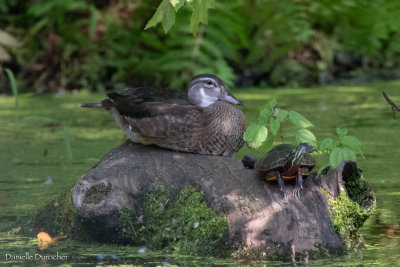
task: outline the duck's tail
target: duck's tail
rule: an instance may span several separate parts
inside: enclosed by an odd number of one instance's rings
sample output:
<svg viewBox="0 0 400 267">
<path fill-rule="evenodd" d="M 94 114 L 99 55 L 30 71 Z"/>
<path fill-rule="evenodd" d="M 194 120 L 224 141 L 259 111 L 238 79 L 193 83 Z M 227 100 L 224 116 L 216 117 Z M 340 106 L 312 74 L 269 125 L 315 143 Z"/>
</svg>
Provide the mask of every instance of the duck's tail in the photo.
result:
<svg viewBox="0 0 400 267">
<path fill-rule="evenodd" d="M 244 156 L 242 160 L 242 162 L 243 166 L 251 169 L 254 169 L 254 165 L 257 160 L 257 158 L 249 156 Z"/>
<path fill-rule="evenodd" d="M 112 101 L 108 99 L 106 99 L 98 103 L 86 103 L 81 105 L 82 108 L 96 108 L 107 109 L 111 108 L 112 104 Z"/>
<path fill-rule="evenodd" d="M 106 108 L 104 107 L 103 107 L 101 103 L 84 103 L 86 104 L 82 104 L 81 107 L 84 108 Z"/>
<path fill-rule="evenodd" d="M 108 109 L 112 107 L 112 102 L 116 100 L 122 96 L 123 95 L 113 92 L 115 93 L 111 93 L 107 94 L 107 99 L 104 100 L 98 103 L 86 103 L 81 105 L 82 108 L 99 108 Z"/>
</svg>

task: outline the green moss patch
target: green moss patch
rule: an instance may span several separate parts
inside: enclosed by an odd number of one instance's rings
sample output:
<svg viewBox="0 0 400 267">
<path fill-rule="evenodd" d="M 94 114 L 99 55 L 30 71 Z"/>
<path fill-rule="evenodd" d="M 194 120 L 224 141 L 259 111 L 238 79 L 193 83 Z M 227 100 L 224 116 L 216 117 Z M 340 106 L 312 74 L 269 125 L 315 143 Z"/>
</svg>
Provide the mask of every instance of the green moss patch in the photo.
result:
<svg viewBox="0 0 400 267">
<path fill-rule="evenodd" d="M 120 211 L 120 226 L 125 234 L 130 237 L 133 244 L 140 245 L 145 245 L 152 249 L 165 249 L 172 250 L 181 254 L 200 255 L 221 255 L 222 252 L 227 253 L 223 249 L 225 245 L 228 229 L 227 221 L 224 215 L 218 214 L 204 203 L 202 193 L 198 192 L 192 188 L 187 188 L 182 190 L 174 200 L 170 202 L 169 193 L 161 189 L 146 195 L 144 206 L 142 213 L 137 215 L 127 209 Z"/>
<path fill-rule="evenodd" d="M 340 194 L 337 198 L 333 199 L 328 199 L 331 208 L 330 213 L 330 218 L 335 229 L 340 235 L 344 243 L 348 249 L 355 249 L 363 245 L 363 240 L 361 235 L 357 231 L 358 228 L 361 227 L 365 220 L 372 214 L 373 208 L 367 209 L 362 208 L 358 202 L 356 202 L 349 198 L 343 189 Z"/>
<path fill-rule="evenodd" d="M 76 209 L 72 203 L 72 191 L 62 194 L 53 201 L 48 204 L 39 210 L 34 218 L 33 217 L 32 224 L 30 230 L 36 235 L 38 232 L 43 231 L 47 232 L 51 237 L 62 236 L 66 236 L 69 238 L 77 240 L 87 240 L 83 227 L 78 218 L 78 213 Z"/>
<path fill-rule="evenodd" d="M 108 185 L 105 185 L 101 183 L 102 184 L 95 185 L 93 186 L 86 192 L 84 200 L 84 203 L 92 203 L 97 204 L 101 202 L 107 194 L 111 191 L 112 187 L 112 186 L 109 182 Z"/>
</svg>

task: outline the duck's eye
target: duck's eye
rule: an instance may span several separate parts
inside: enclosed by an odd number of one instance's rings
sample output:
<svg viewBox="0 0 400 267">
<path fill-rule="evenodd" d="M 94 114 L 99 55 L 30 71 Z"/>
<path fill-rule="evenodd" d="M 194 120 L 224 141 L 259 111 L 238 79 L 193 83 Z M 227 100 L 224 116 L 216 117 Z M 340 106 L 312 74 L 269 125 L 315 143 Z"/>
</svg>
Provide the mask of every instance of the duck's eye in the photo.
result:
<svg viewBox="0 0 400 267">
<path fill-rule="evenodd" d="M 214 85 L 214 82 L 212 80 L 208 80 L 206 81 L 207 85 L 211 85 L 209 86 Z"/>
</svg>

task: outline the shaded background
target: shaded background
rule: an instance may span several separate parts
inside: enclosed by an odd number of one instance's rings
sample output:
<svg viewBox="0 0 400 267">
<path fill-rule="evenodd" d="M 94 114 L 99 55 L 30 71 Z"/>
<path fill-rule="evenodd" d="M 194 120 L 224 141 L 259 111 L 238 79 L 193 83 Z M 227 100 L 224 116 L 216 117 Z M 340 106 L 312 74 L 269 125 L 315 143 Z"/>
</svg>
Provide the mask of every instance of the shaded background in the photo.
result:
<svg viewBox="0 0 400 267">
<path fill-rule="evenodd" d="M 97 91 L 108 89 L 118 89 L 126 84 L 135 85 L 169 86 L 183 88 L 196 73 L 214 73 L 231 85 L 242 87 L 254 86 L 271 87 L 285 86 L 294 87 L 324 84 L 346 80 L 359 81 L 399 78 L 400 50 L 400 2 L 396 0 L 339 0 L 335 1 L 289 0 L 245 0 L 215 1 L 215 8 L 208 11 L 208 26 L 201 24 L 195 39 L 189 31 L 191 7 L 187 4 L 178 11 L 175 25 L 166 35 L 160 25 L 143 31 L 144 27 L 156 10 L 161 1 L 117 0 L 33 0 L 29 1 L 15 0 L 2 0 L 0 4 L 0 68 L 11 68 L 17 77 L 21 91 L 54 92 L 63 89 L 87 89 Z M 0 92 L 10 92 L 4 73 L 0 71 Z"/>
</svg>

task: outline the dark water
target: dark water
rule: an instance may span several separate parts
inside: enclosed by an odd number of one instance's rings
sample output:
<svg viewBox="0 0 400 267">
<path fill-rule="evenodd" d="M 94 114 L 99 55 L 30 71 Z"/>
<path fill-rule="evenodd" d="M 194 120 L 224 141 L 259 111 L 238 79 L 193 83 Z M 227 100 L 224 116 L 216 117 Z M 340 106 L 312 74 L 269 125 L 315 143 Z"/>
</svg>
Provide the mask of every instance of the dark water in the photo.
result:
<svg viewBox="0 0 400 267">
<path fill-rule="evenodd" d="M 99 110 L 84 110 L 78 107 L 81 103 L 102 100 L 102 95 L 79 94 L 41 96 L 24 95 L 20 97 L 20 105 L 17 110 L 14 106 L 14 98 L 0 96 L 0 228 L 26 217 L 64 191 L 70 189 L 81 175 L 89 169 L 105 154 L 112 148 L 123 142 L 124 137 L 107 113 Z M 251 89 L 233 92 L 245 103 L 244 111 L 250 122 L 256 121 L 258 114 L 258 106 L 273 98 L 277 98 L 280 108 L 299 111 L 315 124 L 313 131 L 319 140 L 328 137 L 335 138 L 335 127 L 349 128 L 349 134 L 357 136 L 362 142 L 362 146 L 366 161 L 359 156 L 359 163 L 363 171 L 364 178 L 373 186 L 377 199 L 377 209 L 360 230 L 366 242 L 366 249 L 353 252 L 341 257 L 333 257 L 321 260 L 310 260 L 309 266 L 400 266 L 400 113 L 395 120 L 390 108 L 381 95 L 381 91 L 385 90 L 392 100 L 400 105 L 400 82 L 388 82 L 349 87 L 330 87 L 306 89 L 285 89 L 273 90 Z M 35 238 L 0 232 L 0 265 L 89 265 L 174 266 L 234 266 L 242 263 L 224 259 L 193 257 L 171 253 L 152 251 L 143 248 L 81 243 L 69 240 L 51 244 L 48 248 L 40 251 Z M 251 266 L 292 266 L 292 263 L 276 262 L 256 262 Z M 263 153 L 243 148 L 236 157 L 246 154 L 259 155 Z M 27 252 L 33 258 L 29 260 L 10 260 L 5 257 L 25 256 Z M 285 133 L 290 134 L 292 128 L 283 125 Z M 68 259 L 50 259 L 56 254 Z M 304 262 L 298 262 L 298 266 L 304 266 Z M 50 256 L 45 261 L 42 256 Z M 295 140 L 288 137 L 287 142 Z"/>
</svg>

